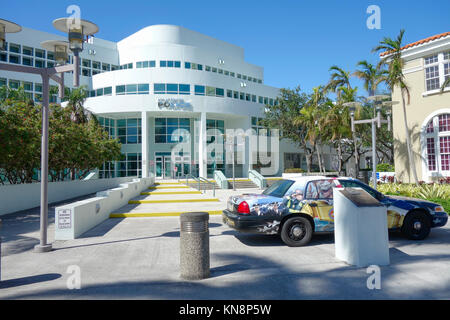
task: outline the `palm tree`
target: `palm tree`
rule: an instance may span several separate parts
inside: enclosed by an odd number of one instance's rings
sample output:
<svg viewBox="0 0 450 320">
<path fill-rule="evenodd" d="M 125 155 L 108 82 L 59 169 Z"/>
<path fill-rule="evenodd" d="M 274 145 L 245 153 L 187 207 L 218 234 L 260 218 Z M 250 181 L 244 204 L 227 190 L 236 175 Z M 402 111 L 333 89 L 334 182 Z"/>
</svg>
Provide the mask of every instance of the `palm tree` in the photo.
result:
<svg viewBox="0 0 450 320">
<path fill-rule="evenodd" d="M 381 51 L 387 53 L 380 61 L 377 68 L 380 69 L 387 64 L 387 70 L 386 83 L 391 91 L 392 93 L 395 88 L 399 88 L 401 92 L 404 122 L 406 138 L 406 142 L 408 153 L 408 159 L 415 183 L 418 184 L 417 174 L 415 164 L 415 160 L 412 153 L 412 148 L 410 136 L 410 131 L 408 125 L 406 108 L 406 104 L 410 105 L 410 94 L 409 89 L 405 81 L 405 77 L 403 73 L 404 62 L 401 56 L 402 45 L 403 37 L 406 30 L 402 29 L 396 39 L 392 39 L 388 37 L 383 38 L 380 42 L 371 52 L 377 52 Z"/>
<path fill-rule="evenodd" d="M 339 67 L 335 65 L 331 66 L 329 70 L 331 73 L 332 71 L 330 79 L 328 83 L 325 87 L 325 91 L 331 91 L 337 93 L 337 97 L 339 101 L 340 97 L 340 93 L 341 94 L 340 90 L 338 90 L 338 88 L 343 87 L 345 87 L 349 89 L 351 88 L 350 80 L 351 74 L 349 71 L 346 71 Z"/>
<path fill-rule="evenodd" d="M 352 75 L 363 81 L 364 85 L 364 89 L 368 92 L 369 96 L 373 96 L 378 88 L 379 84 L 387 80 L 387 70 L 380 68 L 378 68 L 367 61 L 363 60 L 358 62 L 356 65 L 363 68 L 360 70 L 356 70 Z"/>
<path fill-rule="evenodd" d="M 87 123 L 90 119 L 96 121 L 96 117 L 90 112 L 83 107 L 84 103 L 87 99 L 88 93 L 85 86 L 83 86 L 74 89 L 68 94 L 67 99 L 68 102 L 67 107 L 71 109 L 71 118 L 73 122 L 78 123 Z"/>
<path fill-rule="evenodd" d="M 450 75 L 448 78 L 447 76 L 442 86 L 441 87 L 440 92 L 443 93 L 445 88 L 448 87 L 450 87 Z"/>
</svg>

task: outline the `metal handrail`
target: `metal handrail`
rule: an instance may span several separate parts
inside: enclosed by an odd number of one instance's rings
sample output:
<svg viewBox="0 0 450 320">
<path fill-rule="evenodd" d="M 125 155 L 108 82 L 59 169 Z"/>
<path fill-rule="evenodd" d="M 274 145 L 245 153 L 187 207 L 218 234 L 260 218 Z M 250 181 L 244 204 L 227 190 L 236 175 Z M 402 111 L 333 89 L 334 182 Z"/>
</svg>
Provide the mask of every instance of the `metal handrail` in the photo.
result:
<svg viewBox="0 0 450 320">
<path fill-rule="evenodd" d="M 261 178 L 254 170 L 250 170 L 249 173 L 249 179 L 251 174 L 254 178 L 256 178 L 260 183 L 260 189 L 264 189 L 264 178 L 261 174 Z"/>
<path fill-rule="evenodd" d="M 187 174 L 186 177 L 186 185 L 188 185 L 188 179 L 191 178 L 195 181 L 199 182 L 198 183 L 198 190 L 201 191 L 200 182 L 202 181 L 198 178 L 197 178 L 194 176 L 190 174 Z"/>
<path fill-rule="evenodd" d="M 215 190 L 216 184 L 212 182 L 211 182 L 206 179 L 202 177 L 199 177 L 199 181 L 200 179 L 201 181 L 211 185 L 213 185 L 213 196 L 215 196 Z M 204 189 L 206 193 L 206 188 L 204 188 Z"/>
</svg>

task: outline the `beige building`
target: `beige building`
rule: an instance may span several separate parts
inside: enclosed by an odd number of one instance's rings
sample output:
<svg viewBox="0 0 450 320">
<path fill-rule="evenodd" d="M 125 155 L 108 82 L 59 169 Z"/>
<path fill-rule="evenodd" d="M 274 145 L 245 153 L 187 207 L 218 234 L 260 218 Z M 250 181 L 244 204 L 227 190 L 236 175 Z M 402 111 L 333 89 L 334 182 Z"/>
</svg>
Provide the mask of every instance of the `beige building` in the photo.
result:
<svg viewBox="0 0 450 320">
<path fill-rule="evenodd" d="M 402 48 L 402 57 L 405 63 L 404 72 L 405 80 L 410 92 L 410 104 L 406 105 L 408 125 L 410 133 L 416 169 L 419 181 L 431 182 L 441 178 L 450 177 L 450 86 L 446 87 L 442 94 L 440 89 L 446 79 L 450 77 L 450 31 L 412 43 Z M 392 100 L 400 102 L 393 109 L 394 154 L 397 179 L 405 183 L 414 181 L 413 174 L 408 159 L 402 103 L 401 90 L 394 90 Z"/>
</svg>

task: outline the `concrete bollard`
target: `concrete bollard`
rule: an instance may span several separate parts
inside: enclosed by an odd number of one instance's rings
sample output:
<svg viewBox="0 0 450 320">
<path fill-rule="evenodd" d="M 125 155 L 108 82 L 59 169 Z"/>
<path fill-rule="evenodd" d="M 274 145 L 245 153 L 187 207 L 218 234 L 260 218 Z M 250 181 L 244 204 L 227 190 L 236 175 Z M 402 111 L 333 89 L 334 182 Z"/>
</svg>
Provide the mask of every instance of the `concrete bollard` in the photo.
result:
<svg viewBox="0 0 450 320">
<path fill-rule="evenodd" d="M 184 213 L 180 215 L 181 230 L 180 235 L 180 268 L 181 278 L 189 280 L 198 280 L 210 277 L 210 263 L 209 240 L 209 214 L 205 212 L 193 212 L 191 213 Z"/>
</svg>

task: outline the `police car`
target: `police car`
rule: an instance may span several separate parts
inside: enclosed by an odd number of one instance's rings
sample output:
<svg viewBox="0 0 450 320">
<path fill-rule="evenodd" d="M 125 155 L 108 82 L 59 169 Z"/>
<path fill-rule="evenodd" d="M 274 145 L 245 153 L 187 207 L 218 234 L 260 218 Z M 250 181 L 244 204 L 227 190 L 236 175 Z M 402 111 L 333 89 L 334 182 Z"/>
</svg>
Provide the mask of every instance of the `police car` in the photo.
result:
<svg viewBox="0 0 450 320">
<path fill-rule="evenodd" d="M 425 200 L 394 196 L 386 196 L 358 180 L 345 177 L 332 178 L 323 176 L 311 176 L 292 179 L 283 179 L 276 182 L 260 194 L 246 194 L 230 197 L 227 204 L 227 209 L 222 212 L 223 222 L 232 228 L 240 231 L 267 234 L 278 234 L 287 246 L 303 246 L 309 243 L 314 233 L 334 232 L 333 187 L 351 187 L 362 188 L 387 207 L 388 223 L 389 230 L 400 230 L 408 239 L 419 240 L 425 239 L 429 235 L 431 228 L 444 226 L 447 222 L 448 216 L 442 206 Z"/>
</svg>

